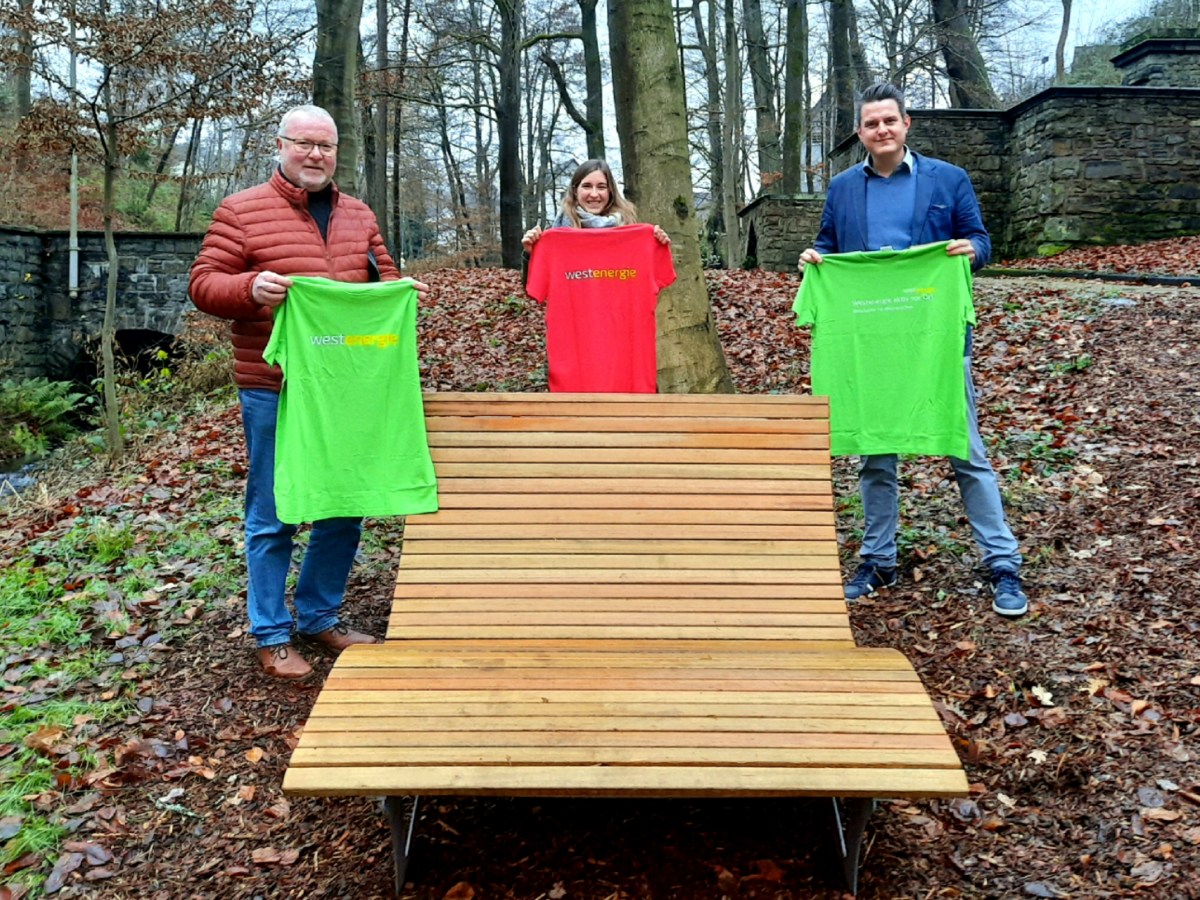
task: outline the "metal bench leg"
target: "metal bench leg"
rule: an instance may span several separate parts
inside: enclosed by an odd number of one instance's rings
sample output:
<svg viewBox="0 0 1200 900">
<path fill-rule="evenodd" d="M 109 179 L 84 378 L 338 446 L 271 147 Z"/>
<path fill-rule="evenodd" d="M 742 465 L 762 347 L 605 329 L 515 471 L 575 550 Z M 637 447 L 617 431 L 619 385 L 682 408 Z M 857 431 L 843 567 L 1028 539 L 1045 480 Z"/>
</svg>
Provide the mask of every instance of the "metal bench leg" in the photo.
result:
<svg viewBox="0 0 1200 900">
<path fill-rule="evenodd" d="M 390 822 L 395 876 L 395 895 L 399 896 L 403 891 L 405 883 L 417 813 L 419 797 L 411 796 L 411 807 L 406 810 L 406 797 L 388 796 L 383 799 L 383 806 Z"/>
<path fill-rule="evenodd" d="M 840 860 L 845 884 L 851 894 L 856 894 L 861 850 L 866 824 L 875 807 L 875 800 L 870 798 L 836 798 L 831 798 L 834 828 L 836 833 L 835 850 Z"/>
</svg>

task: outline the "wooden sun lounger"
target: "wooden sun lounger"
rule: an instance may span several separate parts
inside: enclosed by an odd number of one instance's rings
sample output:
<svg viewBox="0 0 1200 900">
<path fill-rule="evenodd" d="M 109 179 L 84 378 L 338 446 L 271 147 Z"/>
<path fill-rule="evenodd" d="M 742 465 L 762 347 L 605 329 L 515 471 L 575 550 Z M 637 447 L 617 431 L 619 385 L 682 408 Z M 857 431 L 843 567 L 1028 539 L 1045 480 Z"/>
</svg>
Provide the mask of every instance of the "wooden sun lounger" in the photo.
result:
<svg viewBox="0 0 1200 900">
<path fill-rule="evenodd" d="M 875 798 L 952 797 L 967 794 L 965 774 L 917 674 L 899 651 L 855 647 L 841 587 L 831 487 L 827 403 L 818 397 L 728 395 L 431 394 L 424 400 L 429 439 L 439 480 L 441 512 L 409 518 L 386 643 L 343 652 L 314 706 L 283 783 L 291 795 L 383 795 L 391 819 L 400 891 L 420 794 L 659 797 L 830 796 L 844 875 L 854 890 L 862 832 Z"/>
</svg>

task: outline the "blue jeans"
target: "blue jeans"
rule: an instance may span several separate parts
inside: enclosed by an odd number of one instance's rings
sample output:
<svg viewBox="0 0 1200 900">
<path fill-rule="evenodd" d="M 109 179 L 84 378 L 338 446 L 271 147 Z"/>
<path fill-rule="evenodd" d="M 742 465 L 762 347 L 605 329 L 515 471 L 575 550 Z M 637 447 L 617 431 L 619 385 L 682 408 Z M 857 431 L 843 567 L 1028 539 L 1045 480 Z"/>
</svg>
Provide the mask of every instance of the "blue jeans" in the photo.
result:
<svg viewBox="0 0 1200 900">
<path fill-rule="evenodd" d="M 970 370 L 971 357 L 967 355 L 964 359 L 969 425 L 969 459 L 948 458 L 954 471 L 974 538 L 982 554 L 982 563 L 990 569 L 1017 572 L 1023 562 L 1017 542 L 1006 521 L 996 475 L 987 457 L 978 426 L 975 389 Z M 862 456 L 859 476 L 865 521 L 864 534 L 860 554 L 863 561 L 890 568 L 897 564 L 897 531 L 899 524 L 899 498 L 896 454 Z"/>
<path fill-rule="evenodd" d="M 293 539 L 298 526 L 283 523 L 277 518 L 274 495 L 275 438 L 279 396 L 276 392 L 260 389 L 243 389 L 238 392 L 249 459 L 245 503 L 245 547 L 248 573 L 247 608 L 253 637 L 260 648 L 289 642 L 293 628 L 304 634 L 316 634 L 337 624 L 346 584 L 361 535 L 361 517 L 333 518 L 314 521 L 294 594 L 295 623 L 286 603 L 286 582 L 293 551 Z"/>
</svg>

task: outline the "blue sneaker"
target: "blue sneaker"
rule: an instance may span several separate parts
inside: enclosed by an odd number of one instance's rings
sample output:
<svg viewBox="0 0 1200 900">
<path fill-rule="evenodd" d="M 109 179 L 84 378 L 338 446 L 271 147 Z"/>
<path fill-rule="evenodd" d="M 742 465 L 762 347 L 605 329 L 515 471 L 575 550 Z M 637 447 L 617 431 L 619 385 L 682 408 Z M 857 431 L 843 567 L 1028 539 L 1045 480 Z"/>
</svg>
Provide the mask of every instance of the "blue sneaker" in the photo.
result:
<svg viewBox="0 0 1200 900">
<path fill-rule="evenodd" d="M 897 581 L 897 571 L 895 567 L 885 568 L 871 562 L 863 562 L 859 566 L 854 576 L 846 585 L 844 589 L 844 597 L 848 600 L 856 600 L 864 596 L 873 596 L 878 589 L 893 586 Z"/>
<path fill-rule="evenodd" d="M 993 570 L 990 577 L 991 586 L 993 594 L 993 611 L 1005 617 L 1020 617 L 1028 612 L 1028 599 L 1022 589 L 1021 581 L 1017 573 L 1007 570 Z"/>
</svg>

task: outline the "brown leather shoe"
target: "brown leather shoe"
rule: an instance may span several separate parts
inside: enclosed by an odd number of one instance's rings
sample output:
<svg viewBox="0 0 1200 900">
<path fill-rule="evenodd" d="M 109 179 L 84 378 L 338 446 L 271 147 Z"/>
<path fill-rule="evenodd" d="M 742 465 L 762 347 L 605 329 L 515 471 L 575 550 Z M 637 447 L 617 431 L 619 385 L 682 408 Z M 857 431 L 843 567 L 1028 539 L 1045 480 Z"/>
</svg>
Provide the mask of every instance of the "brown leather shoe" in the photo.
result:
<svg viewBox="0 0 1200 900">
<path fill-rule="evenodd" d="M 310 640 L 315 641 L 338 653 L 352 645 L 359 644 L 374 644 L 382 642 L 378 638 L 352 629 L 340 621 L 334 626 L 319 633 L 307 636 Z"/>
<path fill-rule="evenodd" d="M 301 680 L 312 674 L 313 670 L 309 663 L 288 643 L 285 643 L 257 649 L 257 657 L 265 672 L 274 677 L 289 680 Z"/>
</svg>

